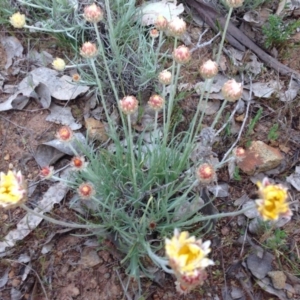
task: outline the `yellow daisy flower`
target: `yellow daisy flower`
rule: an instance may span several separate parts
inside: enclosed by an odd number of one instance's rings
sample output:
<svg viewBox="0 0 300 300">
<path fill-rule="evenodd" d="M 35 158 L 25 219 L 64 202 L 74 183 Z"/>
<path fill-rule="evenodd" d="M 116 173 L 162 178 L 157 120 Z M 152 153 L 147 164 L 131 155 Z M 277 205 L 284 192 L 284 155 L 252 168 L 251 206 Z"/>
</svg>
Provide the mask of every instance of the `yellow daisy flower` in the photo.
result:
<svg viewBox="0 0 300 300">
<path fill-rule="evenodd" d="M 210 265 L 214 264 L 212 260 L 208 259 L 206 256 L 211 251 L 210 246 L 210 240 L 203 243 L 201 239 L 197 240 L 194 236 L 189 237 L 189 233 L 185 231 L 180 233 L 176 228 L 172 239 L 166 239 L 165 246 L 166 254 L 170 261 L 170 265 L 174 271 L 181 274 L 194 276 L 195 272 L 194 271 L 198 269 L 203 269 Z"/>
<path fill-rule="evenodd" d="M 263 219 L 264 220 L 271 220 L 276 221 L 279 217 L 283 215 L 287 216 L 291 216 L 291 212 L 289 208 L 289 205 L 287 201 L 288 196 L 287 189 L 279 184 L 275 185 L 270 183 L 266 177 L 262 182 L 258 182 L 257 185 L 259 189 L 258 191 L 260 199 L 256 200 L 257 207 L 258 211 Z"/>
<path fill-rule="evenodd" d="M 0 207 L 2 207 L 6 209 L 12 208 L 25 201 L 26 201 L 26 183 L 20 171 L 18 172 L 8 171 L 7 175 L 2 172 L 0 174 Z"/>
</svg>

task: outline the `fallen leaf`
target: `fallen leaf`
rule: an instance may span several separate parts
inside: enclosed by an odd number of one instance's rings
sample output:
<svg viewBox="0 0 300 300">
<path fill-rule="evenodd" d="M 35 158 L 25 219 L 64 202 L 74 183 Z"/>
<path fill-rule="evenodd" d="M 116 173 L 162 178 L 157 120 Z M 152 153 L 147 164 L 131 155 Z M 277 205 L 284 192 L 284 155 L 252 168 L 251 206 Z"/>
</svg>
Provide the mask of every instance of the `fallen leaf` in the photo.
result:
<svg viewBox="0 0 300 300">
<path fill-rule="evenodd" d="M 7 59 L 5 67 L 5 69 L 8 69 L 12 64 L 14 56 L 15 57 L 21 57 L 24 49 L 20 42 L 16 37 L 10 36 L 8 37 L 0 37 L 1 43 L 4 48 L 6 52 Z"/>
</svg>

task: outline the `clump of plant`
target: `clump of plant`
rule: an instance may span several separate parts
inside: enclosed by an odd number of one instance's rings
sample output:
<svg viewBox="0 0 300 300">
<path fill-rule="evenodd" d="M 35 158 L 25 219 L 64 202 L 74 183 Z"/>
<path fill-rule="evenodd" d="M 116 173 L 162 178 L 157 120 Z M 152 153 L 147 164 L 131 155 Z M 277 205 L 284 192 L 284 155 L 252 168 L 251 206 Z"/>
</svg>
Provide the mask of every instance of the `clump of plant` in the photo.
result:
<svg viewBox="0 0 300 300">
<path fill-rule="evenodd" d="M 284 44 L 296 30 L 300 25 L 300 20 L 288 21 L 284 20 L 281 16 L 271 14 L 269 17 L 267 22 L 263 25 L 262 30 L 263 34 L 264 34 L 266 39 L 265 41 L 265 45 L 267 48 L 274 47 L 279 47 L 284 45 Z"/>
<path fill-rule="evenodd" d="M 159 32 L 152 32 L 150 42 L 138 45 L 129 43 L 128 48 L 145 47 L 139 52 L 141 56 L 151 45 L 150 64 L 154 64 L 164 56 L 159 50 L 163 40 L 164 33 L 167 29 L 174 41 L 170 67 L 166 69 L 162 66 L 157 76 L 160 83 L 156 92 L 147 99 L 147 105 L 153 114 L 153 122 L 138 135 L 134 131 L 133 125 L 136 119 L 146 109 L 142 99 L 138 93 L 118 97 L 123 90 L 119 83 L 120 79 L 114 71 L 120 61 L 112 62 L 112 53 L 121 53 L 122 46 L 112 39 L 106 41 L 101 34 L 101 24 L 105 21 L 109 29 L 108 36 L 113 36 L 117 25 L 111 22 L 112 8 L 120 2 L 105 2 L 105 11 L 95 3 L 84 8 L 83 17 L 88 24 L 89 30 L 94 29 L 95 41 L 84 41 L 78 51 L 87 70 L 83 70 L 96 84 L 100 104 L 104 110 L 107 127 L 108 142 L 96 148 L 92 140 L 84 144 L 77 141 L 73 132 L 69 127 L 65 126 L 58 131 L 57 138 L 68 145 L 74 154 L 70 164 L 70 176 L 66 182 L 78 196 L 77 200 L 89 207 L 88 217 L 82 220 L 83 225 L 59 221 L 42 215 L 44 219 L 68 227 L 89 229 L 101 239 L 109 239 L 122 255 L 121 265 L 126 269 L 126 273 L 139 281 L 141 276 L 153 277 L 153 265 L 175 276 L 177 290 L 181 293 L 186 293 L 203 283 L 207 276 L 205 269 L 214 263 L 207 257 L 211 250 L 209 241 L 204 242 L 189 235 L 188 230 L 197 236 L 201 234 L 206 221 L 216 218 L 238 215 L 248 209 L 256 209 L 265 220 L 275 220 L 281 215 L 290 213 L 287 198 L 287 193 L 285 187 L 264 182 L 259 185 L 260 198 L 254 207 L 247 207 L 241 211 L 204 216 L 200 213 L 199 191 L 205 193 L 208 185 L 217 183 L 217 169 L 232 161 L 243 159 L 243 149 L 229 149 L 220 162 L 213 159 L 212 150 L 216 136 L 222 131 L 234 116 L 234 111 L 217 132 L 216 129 L 226 105 L 236 106 L 242 95 L 242 84 L 233 79 L 229 80 L 222 86 L 223 104 L 212 122 L 208 127 L 203 127 L 204 111 L 199 108 L 207 103 L 213 78 L 218 74 L 218 66 L 228 24 L 225 26 L 219 50 L 215 60 L 206 61 L 199 69 L 200 73 L 204 80 L 204 86 L 197 108 L 187 131 L 176 133 L 176 125 L 171 122 L 173 109 L 176 104 L 176 93 L 182 65 L 189 63 L 191 59 L 191 53 L 188 47 L 179 44 L 179 37 L 186 31 L 186 24 L 183 19 L 175 18 L 169 21 L 162 16 L 158 17 L 155 24 Z M 21 173 L 9 171 L 8 174 L 1 173 L 0 189 L 0 204 L 6 209 L 18 205 L 31 213 L 41 215 L 25 206 L 26 190 L 25 181 Z M 15 13 L 10 20 L 12 25 L 19 28 L 26 27 L 25 15 Z M 114 105 L 118 108 L 119 123 L 112 115 L 111 103 L 107 98 L 107 87 L 109 83 Z M 53 167 L 46 166 L 41 173 L 44 179 L 55 178 Z M 56 59 L 53 63 L 53 67 L 62 72 L 66 66 L 62 59 Z M 243 1 L 227 0 L 230 7 L 229 20 L 234 7 L 241 5 Z M 102 77 L 98 70 L 105 70 L 106 78 Z M 80 84 L 81 73 L 75 83 Z M 154 43 L 152 38 L 158 38 L 158 43 Z M 132 73 L 139 78 L 142 74 Z M 166 257 L 161 256 L 164 248 Z M 163 121 L 157 119 L 160 113 Z M 142 30 L 138 35 L 145 35 Z M 114 44 L 105 45 L 108 41 Z M 123 76 L 120 68 L 119 76 Z M 170 92 L 166 93 L 168 87 Z"/>
</svg>

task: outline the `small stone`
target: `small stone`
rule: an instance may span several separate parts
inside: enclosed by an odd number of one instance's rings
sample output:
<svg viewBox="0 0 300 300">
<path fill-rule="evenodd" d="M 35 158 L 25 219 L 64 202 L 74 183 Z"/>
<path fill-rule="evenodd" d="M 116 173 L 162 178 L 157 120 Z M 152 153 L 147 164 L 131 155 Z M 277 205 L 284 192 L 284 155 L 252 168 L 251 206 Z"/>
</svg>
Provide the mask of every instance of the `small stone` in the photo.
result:
<svg viewBox="0 0 300 300">
<path fill-rule="evenodd" d="M 256 172 L 262 172 L 270 170 L 275 168 L 280 165 L 283 159 L 283 156 L 280 151 L 276 148 L 269 146 L 261 141 L 253 141 L 249 149 L 245 150 L 245 157 L 238 163 L 238 167 L 245 173 L 252 176 Z"/>
<path fill-rule="evenodd" d="M 11 171 L 14 167 L 15 166 L 11 163 L 9 163 L 8 167 Z"/>
<path fill-rule="evenodd" d="M 99 257 L 96 251 L 87 247 L 83 249 L 80 261 L 79 263 L 83 265 L 85 267 L 93 267 L 99 264 L 102 264 L 103 262 L 104 261 L 100 258 Z"/>
<path fill-rule="evenodd" d="M 268 276 L 271 278 L 274 288 L 278 289 L 282 289 L 285 288 L 286 280 L 287 278 L 283 271 L 271 271 L 269 273 L 268 271 Z"/>
<path fill-rule="evenodd" d="M 3 159 L 6 161 L 9 161 L 10 160 L 10 156 L 7 152 L 7 155 L 6 153 Z"/>
<path fill-rule="evenodd" d="M 109 273 L 105 273 L 104 276 L 105 279 L 109 279 L 111 276 L 111 274 Z"/>
</svg>

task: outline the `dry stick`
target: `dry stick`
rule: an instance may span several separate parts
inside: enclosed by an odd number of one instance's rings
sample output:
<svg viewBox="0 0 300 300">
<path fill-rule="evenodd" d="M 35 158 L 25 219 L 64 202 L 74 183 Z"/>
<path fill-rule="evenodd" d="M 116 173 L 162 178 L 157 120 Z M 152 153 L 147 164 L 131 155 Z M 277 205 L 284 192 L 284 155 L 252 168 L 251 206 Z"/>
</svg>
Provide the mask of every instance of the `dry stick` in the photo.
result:
<svg viewBox="0 0 300 300">
<path fill-rule="evenodd" d="M 226 40 L 234 47 L 241 51 L 245 51 L 245 47 L 249 49 L 253 52 L 268 66 L 274 69 L 278 72 L 283 75 L 290 75 L 294 74 L 295 78 L 300 81 L 300 74 L 294 70 L 286 66 L 268 54 L 258 46 L 239 29 L 229 22 L 228 30 L 226 33 Z M 198 2 L 194 0 L 186 0 L 187 3 L 196 9 L 199 15 L 214 31 L 219 32 L 219 29 L 216 24 L 219 24 L 223 29 L 226 21 L 225 18 L 220 16 L 218 12 L 213 8 L 201 0 L 197 0 Z"/>
</svg>

